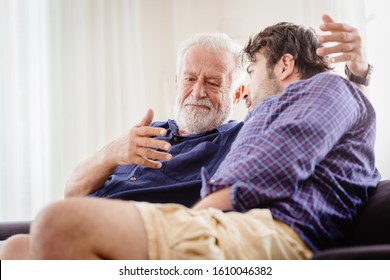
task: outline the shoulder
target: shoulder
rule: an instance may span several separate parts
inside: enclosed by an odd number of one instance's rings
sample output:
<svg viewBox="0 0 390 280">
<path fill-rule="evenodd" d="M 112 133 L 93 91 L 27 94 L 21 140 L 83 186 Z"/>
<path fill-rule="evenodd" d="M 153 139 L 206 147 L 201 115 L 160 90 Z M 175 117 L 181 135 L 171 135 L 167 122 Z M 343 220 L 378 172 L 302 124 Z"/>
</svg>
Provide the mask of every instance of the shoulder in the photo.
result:
<svg viewBox="0 0 390 280">
<path fill-rule="evenodd" d="M 311 92 L 315 91 L 316 92 L 331 92 L 341 90 L 348 90 L 349 86 L 352 83 L 347 80 L 336 74 L 327 72 L 323 72 L 316 75 L 308 79 L 298 81 L 290 85 L 286 89 L 286 93 L 290 92 L 292 93 Z"/>
<path fill-rule="evenodd" d="M 329 105 L 336 102 L 340 103 L 345 102 L 355 102 L 363 98 L 364 100 L 364 93 L 353 83 L 334 73 L 325 72 L 316 75 L 309 79 L 297 81 L 286 88 L 285 92 L 281 97 L 282 100 L 289 101 L 302 99 L 304 101 L 325 103 Z"/>
</svg>

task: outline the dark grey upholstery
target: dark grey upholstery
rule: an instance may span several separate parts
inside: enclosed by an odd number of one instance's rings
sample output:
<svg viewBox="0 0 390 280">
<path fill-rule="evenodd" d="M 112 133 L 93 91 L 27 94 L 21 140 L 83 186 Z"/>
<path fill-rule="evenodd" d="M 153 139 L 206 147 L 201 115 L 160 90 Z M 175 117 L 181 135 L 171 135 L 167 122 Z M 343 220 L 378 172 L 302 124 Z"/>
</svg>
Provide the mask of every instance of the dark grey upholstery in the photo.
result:
<svg viewBox="0 0 390 280">
<path fill-rule="evenodd" d="M 23 233 L 29 233 L 30 223 L 29 221 L 21 221 L 17 222 L 1 222 L 0 225 L 0 240 L 4 240 L 13 235 Z"/>
<path fill-rule="evenodd" d="M 390 244 L 383 244 L 381 245 L 357 246 L 347 247 L 343 247 L 325 250 L 317 254 L 312 258 L 315 260 L 390 260 Z"/>
<path fill-rule="evenodd" d="M 381 181 L 380 183 L 359 216 L 352 234 L 347 242 L 351 245 L 365 245 L 386 244 L 390 244 L 390 179 L 385 181 Z"/>
<path fill-rule="evenodd" d="M 318 253 L 312 259 L 390 259 L 390 180 L 385 180 L 380 182 L 378 186 L 375 190 L 362 210 L 357 220 L 354 228 L 351 234 L 346 240 L 345 246 L 326 250 Z"/>
</svg>

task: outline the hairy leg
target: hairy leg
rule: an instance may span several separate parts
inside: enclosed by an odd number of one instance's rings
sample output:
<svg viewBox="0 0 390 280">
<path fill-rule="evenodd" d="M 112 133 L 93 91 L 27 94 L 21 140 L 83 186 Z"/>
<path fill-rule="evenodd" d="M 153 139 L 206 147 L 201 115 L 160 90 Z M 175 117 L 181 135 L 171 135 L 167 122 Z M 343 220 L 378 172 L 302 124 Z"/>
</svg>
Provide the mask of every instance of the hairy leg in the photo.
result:
<svg viewBox="0 0 390 280">
<path fill-rule="evenodd" d="M 147 259 L 147 241 L 146 234 L 142 219 L 135 206 L 129 202 L 96 198 L 75 198 L 54 203 L 41 212 L 31 226 L 31 257 L 39 259 Z"/>
<path fill-rule="evenodd" d="M 1 248 L 0 253 L 0 260 L 26 260 L 31 259 L 29 247 L 29 238 L 30 238 L 28 234 L 20 234 L 12 236 L 5 241 Z"/>
</svg>

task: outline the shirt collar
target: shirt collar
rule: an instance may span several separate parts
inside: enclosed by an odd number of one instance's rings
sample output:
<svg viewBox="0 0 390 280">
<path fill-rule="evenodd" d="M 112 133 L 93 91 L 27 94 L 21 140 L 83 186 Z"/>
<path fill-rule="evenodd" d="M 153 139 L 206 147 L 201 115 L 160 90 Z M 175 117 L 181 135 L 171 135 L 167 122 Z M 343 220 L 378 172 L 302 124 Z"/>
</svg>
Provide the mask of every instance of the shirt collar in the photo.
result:
<svg viewBox="0 0 390 280">
<path fill-rule="evenodd" d="M 215 129 L 220 133 L 228 130 L 232 128 L 238 124 L 238 122 L 234 120 L 230 120 L 228 123 L 221 125 Z M 178 126 L 176 122 L 174 120 L 168 119 L 168 124 L 171 131 L 173 135 L 178 135 Z M 207 133 L 202 133 L 204 134 L 208 133 L 206 132 Z"/>
<path fill-rule="evenodd" d="M 228 130 L 232 128 L 238 124 L 240 122 L 238 122 L 234 120 L 230 120 L 229 122 L 220 126 L 216 128 L 219 132 L 223 132 Z"/>
</svg>

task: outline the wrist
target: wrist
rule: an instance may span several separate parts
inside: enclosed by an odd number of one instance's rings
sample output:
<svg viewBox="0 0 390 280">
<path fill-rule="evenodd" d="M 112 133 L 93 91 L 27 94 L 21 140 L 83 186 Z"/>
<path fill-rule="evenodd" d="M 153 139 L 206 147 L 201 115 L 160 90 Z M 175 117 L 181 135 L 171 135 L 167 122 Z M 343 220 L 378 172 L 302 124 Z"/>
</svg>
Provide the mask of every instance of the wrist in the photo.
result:
<svg viewBox="0 0 390 280">
<path fill-rule="evenodd" d="M 105 170 L 110 170 L 114 167 L 112 166 L 116 166 L 114 162 L 112 156 L 112 152 L 111 154 L 109 150 L 107 145 L 98 152 L 96 162 Z"/>
<path fill-rule="evenodd" d="M 349 80 L 357 84 L 367 86 L 369 85 L 370 80 L 373 69 L 373 66 L 370 64 L 368 64 L 368 68 L 365 74 L 366 75 L 359 76 L 361 75 L 355 75 L 349 68 L 347 64 L 345 64 L 345 74 L 348 79 Z"/>
</svg>

